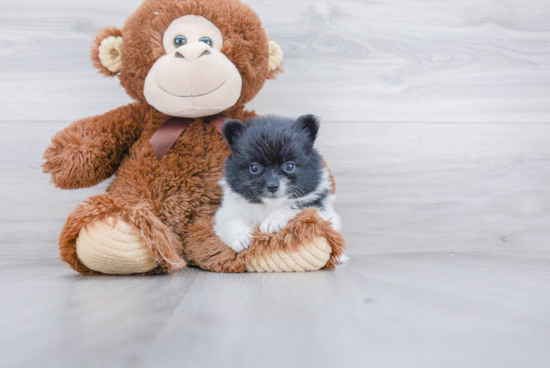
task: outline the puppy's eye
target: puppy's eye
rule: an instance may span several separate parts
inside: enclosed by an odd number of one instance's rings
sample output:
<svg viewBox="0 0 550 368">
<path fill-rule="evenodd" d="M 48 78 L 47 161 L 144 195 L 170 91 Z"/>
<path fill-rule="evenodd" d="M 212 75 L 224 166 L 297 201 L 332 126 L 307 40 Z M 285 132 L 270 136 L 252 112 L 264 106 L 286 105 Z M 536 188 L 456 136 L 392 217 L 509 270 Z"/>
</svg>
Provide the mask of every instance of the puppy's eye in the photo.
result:
<svg viewBox="0 0 550 368">
<path fill-rule="evenodd" d="M 294 163 L 292 162 L 287 162 L 284 167 L 284 171 L 288 173 L 291 173 L 295 171 L 296 167 Z"/>
<path fill-rule="evenodd" d="M 262 169 L 261 165 L 260 165 L 256 163 L 252 163 L 249 168 L 250 172 L 253 174 L 258 174 Z"/>
<path fill-rule="evenodd" d="M 207 44 L 207 45 L 212 46 L 212 40 L 208 37 L 204 37 L 199 40 L 201 42 L 203 42 Z"/>
<path fill-rule="evenodd" d="M 174 41 L 174 45 L 178 47 L 180 47 L 186 44 L 187 42 L 187 41 L 186 37 L 182 35 L 179 35 L 175 37 Z"/>
</svg>

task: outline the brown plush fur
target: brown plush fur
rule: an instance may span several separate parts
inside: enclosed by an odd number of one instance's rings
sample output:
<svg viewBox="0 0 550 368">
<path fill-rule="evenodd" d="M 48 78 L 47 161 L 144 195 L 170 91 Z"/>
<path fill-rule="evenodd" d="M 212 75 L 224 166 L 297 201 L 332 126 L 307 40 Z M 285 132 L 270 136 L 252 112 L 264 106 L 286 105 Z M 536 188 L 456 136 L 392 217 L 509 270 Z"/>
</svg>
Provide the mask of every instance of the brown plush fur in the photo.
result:
<svg viewBox="0 0 550 368">
<path fill-rule="evenodd" d="M 51 174 L 53 184 L 64 189 L 73 189 L 93 186 L 116 174 L 106 194 L 93 197 L 81 205 L 70 215 L 60 236 L 61 258 L 77 271 L 86 274 L 98 274 L 79 262 L 75 248 L 76 240 L 83 227 L 97 220 L 112 217 L 130 224 L 145 238 L 158 265 L 151 273 L 165 273 L 184 267 L 185 262 L 216 272 L 246 272 L 244 264 L 266 248 L 270 251 L 294 250 L 316 237 L 326 237 L 334 252 L 326 268 L 333 268 L 344 247 L 343 237 L 316 214 L 315 210 L 306 210 L 277 234 L 265 234 L 255 231 L 253 244 L 247 251 L 237 254 L 217 238 L 212 229 L 214 215 L 221 202 L 221 189 L 217 183 L 222 176 L 223 164 L 229 153 L 225 140 L 211 125 L 205 124 L 202 118 L 190 119 L 190 125 L 162 160 L 158 161 L 149 142 L 153 134 L 170 118 L 147 104 L 143 95 L 144 80 L 153 64 L 162 54 L 162 35 L 171 21 L 188 14 L 201 15 L 213 22 L 223 32 L 224 44 L 222 51 L 236 65 L 242 76 L 243 86 L 241 97 L 235 106 L 224 112 L 228 117 L 242 120 L 255 116 L 254 112 L 244 111 L 244 104 L 249 101 L 259 92 L 267 78 L 275 75 L 268 71 L 268 39 L 257 15 L 240 0 L 146 0 L 129 19 L 121 33 L 124 39 L 122 50 L 122 68 L 119 76 L 121 83 L 136 102 L 102 115 L 77 121 L 56 135 L 45 153 L 44 171 Z M 104 75 L 113 76 L 98 62 L 97 49 L 102 37 L 121 35 L 111 27 L 101 32 L 92 47 L 94 63 Z"/>
</svg>

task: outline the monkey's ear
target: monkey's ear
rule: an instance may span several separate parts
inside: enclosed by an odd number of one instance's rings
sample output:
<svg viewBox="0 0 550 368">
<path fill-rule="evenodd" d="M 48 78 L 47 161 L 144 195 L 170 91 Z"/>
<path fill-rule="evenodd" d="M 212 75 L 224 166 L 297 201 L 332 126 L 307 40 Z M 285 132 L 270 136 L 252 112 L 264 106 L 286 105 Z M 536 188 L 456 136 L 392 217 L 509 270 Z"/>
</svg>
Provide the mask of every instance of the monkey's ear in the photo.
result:
<svg viewBox="0 0 550 368">
<path fill-rule="evenodd" d="M 235 120 L 228 121 L 224 124 L 222 128 L 222 132 L 228 144 L 234 153 L 234 144 L 236 140 L 242 133 L 245 129 L 245 124 L 239 120 Z"/>
<path fill-rule="evenodd" d="M 269 48 L 269 64 L 268 69 L 269 67 L 268 79 L 275 79 L 278 74 L 283 72 L 281 67 L 284 58 L 284 54 L 282 49 L 280 45 L 279 45 L 274 41 L 272 40 L 268 42 Z"/>
<path fill-rule="evenodd" d="M 313 115 L 305 115 L 298 118 L 296 122 L 297 126 L 306 132 L 309 136 L 312 143 L 316 140 L 318 133 L 320 125 L 320 119 Z"/>
<path fill-rule="evenodd" d="M 106 76 L 113 77 L 119 73 L 122 67 L 121 52 L 123 43 L 122 32 L 118 29 L 114 27 L 109 27 L 103 29 L 98 32 L 92 44 L 91 56 L 94 65 L 100 72 Z"/>
</svg>

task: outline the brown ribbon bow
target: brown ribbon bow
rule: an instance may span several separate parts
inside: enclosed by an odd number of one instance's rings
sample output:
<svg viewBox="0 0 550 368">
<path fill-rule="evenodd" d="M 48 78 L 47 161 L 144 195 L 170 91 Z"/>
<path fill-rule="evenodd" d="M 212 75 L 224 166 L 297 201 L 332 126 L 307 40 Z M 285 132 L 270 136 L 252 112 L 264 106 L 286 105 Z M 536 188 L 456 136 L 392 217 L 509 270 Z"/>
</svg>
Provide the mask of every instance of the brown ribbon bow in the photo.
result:
<svg viewBox="0 0 550 368">
<path fill-rule="evenodd" d="M 151 138 L 150 143 L 156 156 L 160 162 L 180 136 L 192 122 L 192 119 L 178 118 L 176 117 L 169 120 L 157 130 Z M 205 123 L 213 125 L 218 132 L 222 133 L 222 125 L 231 118 L 224 115 L 216 115 L 214 116 L 205 118 Z"/>
</svg>

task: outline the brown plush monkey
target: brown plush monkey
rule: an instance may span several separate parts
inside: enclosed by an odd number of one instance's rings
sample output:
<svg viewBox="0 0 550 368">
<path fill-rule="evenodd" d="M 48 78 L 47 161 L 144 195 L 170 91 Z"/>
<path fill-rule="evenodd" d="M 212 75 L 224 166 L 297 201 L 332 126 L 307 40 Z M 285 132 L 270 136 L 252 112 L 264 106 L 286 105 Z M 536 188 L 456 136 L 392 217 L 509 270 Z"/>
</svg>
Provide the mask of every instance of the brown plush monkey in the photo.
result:
<svg viewBox="0 0 550 368">
<path fill-rule="evenodd" d="M 213 215 L 220 204 L 221 190 L 218 184 L 229 150 L 218 128 L 226 118 L 244 119 L 255 116 L 254 112 L 244 111 L 244 105 L 258 93 L 266 80 L 275 78 L 282 61 L 282 51 L 276 43 L 269 40 L 256 13 L 240 0 L 146 0 L 127 21 L 122 31 L 112 28 L 101 30 L 94 43 L 92 53 L 94 65 L 106 76 L 118 76 L 122 85 L 135 102 L 102 115 L 77 121 L 56 135 L 45 153 L 44 172 L 51 174 L 53 183 L 61 189 L 73 189 L 93 186 L 115 175 L 107 193 L 89 198 L 70 215 L 60 236 L 61 258 L 78 272 L 85 274 L 148 274 L 171 272 L 188 264 L 218 272 L 302 271 L 334 267 L 344 248 L 344 239 L 312 209 L 305 210 L 276 235 L 255 232 L 252 247 L 241 253 L 236 253 L 217 238 L 213 231 Z"/>
</svg>

